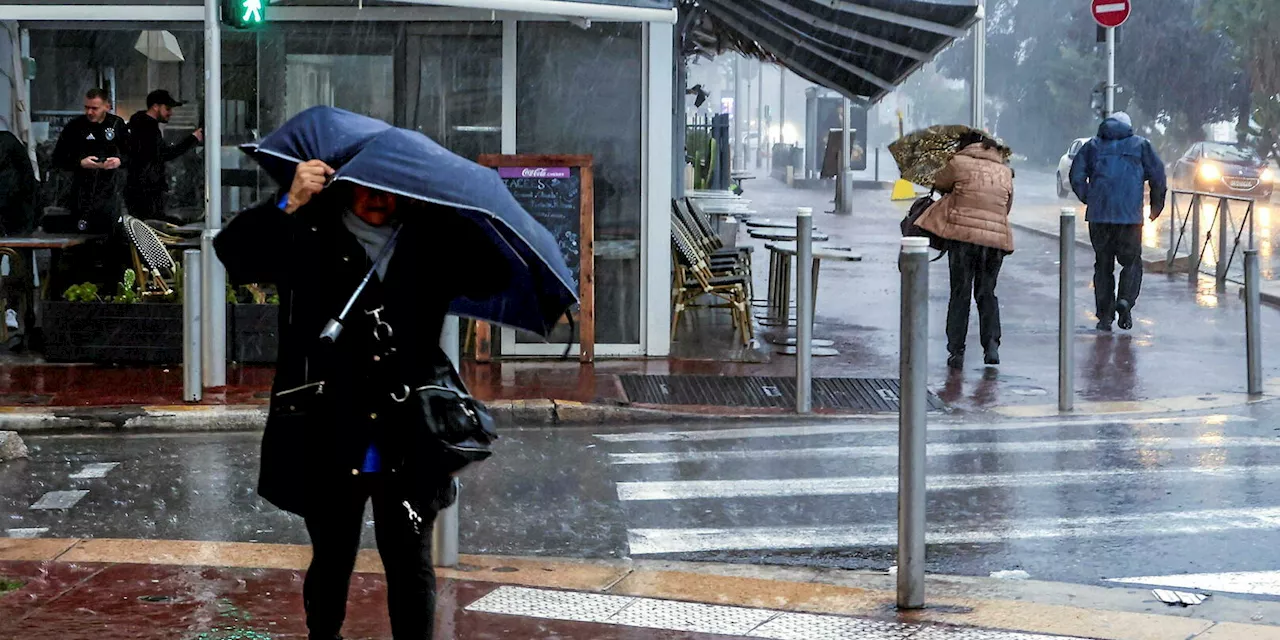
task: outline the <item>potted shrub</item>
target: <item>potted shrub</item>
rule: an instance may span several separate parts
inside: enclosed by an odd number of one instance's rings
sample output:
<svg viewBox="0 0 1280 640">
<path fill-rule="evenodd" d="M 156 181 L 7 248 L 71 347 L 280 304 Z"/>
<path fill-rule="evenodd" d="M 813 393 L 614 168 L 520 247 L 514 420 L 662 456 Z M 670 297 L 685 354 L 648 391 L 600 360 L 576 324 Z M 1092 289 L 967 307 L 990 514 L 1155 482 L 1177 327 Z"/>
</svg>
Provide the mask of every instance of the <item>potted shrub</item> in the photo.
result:
<svg viewBox="0 0 1280 640">
<path fill-rule="evenodd" d="M 46 301 L 43 307 L 44 357 L 51 362 L 133 363 L 146 364 L 177 363 L 182 362 L 182 306 L 175 304 L 143 302 L 136 289 L 137 277 L 133 269 L 128 269 L 117 287 L 116 296 L 101 296 L 96 285 L 89 283 L 72 286 L 64 292 L 62 301 Z"/>
</svg>

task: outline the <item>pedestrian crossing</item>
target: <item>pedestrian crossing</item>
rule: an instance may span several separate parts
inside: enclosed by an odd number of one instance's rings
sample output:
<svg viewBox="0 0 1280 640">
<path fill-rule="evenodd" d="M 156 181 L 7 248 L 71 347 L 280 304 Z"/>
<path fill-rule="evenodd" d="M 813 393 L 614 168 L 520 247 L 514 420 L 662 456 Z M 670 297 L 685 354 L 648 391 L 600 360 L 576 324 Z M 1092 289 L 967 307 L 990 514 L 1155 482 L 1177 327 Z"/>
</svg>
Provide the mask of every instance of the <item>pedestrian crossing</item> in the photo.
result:
<svg viewBox="0 0 1280 640">
<path fill-rule="evenodd" d="M 930 571 L 982 575 L 998 570 L 1025 569 L 1036 579 L 1097 582 L 1120 575 L 1215 573 L 1257 569 L 1260 558 L 1241 551 L 1280 546 L 1280 494 L 1272 490 L 1280 480 L 1280 432 L 1248 416 L 1220 414 L 1136 419 L 1101 418 L 997 422 L 942 420 L 929 424 L 928 469 Z M 852 568 L 889 568 L 897 541 L 897 423 L 881 420 L 855 420 L 841 423 L 692 429 L 676 431 L 636 429 L 595 434 L 609 462 L 626 519 L 630 555 L 806 562 Z M 1169 553 L 1164 544 L 1196 553 Z M 1207 538 L 1215 544 L 1195 547 Z"/>
</svg>

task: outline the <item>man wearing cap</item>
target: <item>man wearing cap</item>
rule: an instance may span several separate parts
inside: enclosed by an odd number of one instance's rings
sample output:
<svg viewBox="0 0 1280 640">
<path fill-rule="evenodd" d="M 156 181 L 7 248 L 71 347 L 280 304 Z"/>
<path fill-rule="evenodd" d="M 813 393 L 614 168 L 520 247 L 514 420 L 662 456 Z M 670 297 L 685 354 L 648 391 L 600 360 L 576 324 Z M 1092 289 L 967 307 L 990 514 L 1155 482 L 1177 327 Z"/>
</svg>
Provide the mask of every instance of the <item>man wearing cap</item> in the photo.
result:
<svg viewBox="0 0 1280 640">
<path fill-rule="evenodd" d="M 168 91 L 162 89 L 151 92 L 147 97 L 147 110 L 135 113 L 129 123 L 129 143 L 128 153 L 130 163 L 126 185 L 126 202 L 131 216 L 144 219 L 165 219 L 165 202 L 168 189 L 165 163 L 178 158 L 203 140 L 203 131 L 198 129 L 177 144 L 171 144 L 165 141 L 159 125 L 170 121 L 174 107 L 181 107 L 183 103 L 175 100 Z"/>
<path fill-rule="evenodd" d="M 1094 284 L 1099 331 L 1109 331 L 1116 317 L 1121 330 L 1133 329 L 1132 312 L 1141 289 L 1143 266 L 1142 259 L 1143 199 L 1145 183 L 1150 185 L 1150 220 L 1155 221 L 1161 214 L 1166 200 L 1166 178 L 1164 166 L 1148 139 L 1135 135 L 1130 115 L 1116 111 L 1101 124 L 1097 135 L 1082 147 L 1073 161 L 1070 178 L 1074 193 L 1087 207 L 1086 218 L 1095 255 Z M 1121 266 L 1118 288 L 1115 276 L 1116 262 Z"/>
</svg>

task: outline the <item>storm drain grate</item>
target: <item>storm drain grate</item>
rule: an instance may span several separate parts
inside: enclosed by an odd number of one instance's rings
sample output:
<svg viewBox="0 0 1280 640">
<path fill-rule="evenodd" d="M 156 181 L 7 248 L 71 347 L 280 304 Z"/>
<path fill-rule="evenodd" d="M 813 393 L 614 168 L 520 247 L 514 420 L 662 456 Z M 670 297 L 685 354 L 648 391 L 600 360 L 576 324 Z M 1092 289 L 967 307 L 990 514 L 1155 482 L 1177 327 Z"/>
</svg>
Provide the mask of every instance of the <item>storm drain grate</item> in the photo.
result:
<svg viewBox="0 0 1280 640">
<path fill-rule="evenodd" d="M 741 406 L 765 408 L 795 408 L 795 378 L 754 376 L 642 375 L 621 375 L 621 383 L 629 402 L 644 404 L 721 406 Z M 813 404 L 817 408 L 864 411 L 896 412 L 899 407 L 899 382 L 895 378 L 813 378 Z M 929 394 L 929 409 L 941 409 L 946 407 L 938 397 Z"/>
</svg>

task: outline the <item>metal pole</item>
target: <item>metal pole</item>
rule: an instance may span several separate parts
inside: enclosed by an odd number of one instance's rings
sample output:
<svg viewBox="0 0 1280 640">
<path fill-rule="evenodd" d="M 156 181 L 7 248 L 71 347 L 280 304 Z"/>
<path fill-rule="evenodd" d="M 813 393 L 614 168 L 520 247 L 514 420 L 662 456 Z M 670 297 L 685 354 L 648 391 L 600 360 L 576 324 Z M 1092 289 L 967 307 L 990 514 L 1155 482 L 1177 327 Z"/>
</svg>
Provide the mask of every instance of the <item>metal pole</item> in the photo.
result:
<svg viewBox="0 0 1280 640">
<path fill-rule="evenodd" d="M 183 356 L 183 396 L 185 402 L 198 402 L 202 400 L 201 331 L 202 318 L 201 309 L 202 302 L 201 289 L 201 251 L 196 249 L 188 249 L 183 252 L 183 315 L 184 319 Z"/>
<path fill-rule="evenodd" d="M 979 19 L 974 25 L 974 42 L 973 77 L 971 83 L 971 113 L 972 125 L 974 129 L 983 130 L 985 123 L 985 86 L 986 64 L 986 47 L 985 0 L 979 0 Z"/>
<path fill-rule="evenodd" d="M 1174 263 L 1176 259 L 1175 248 L 1177 242 L 1176 235 L 1176 231 L 1178 226 L 1178 218 L 1180 214 L 1180 209 L 1178 203 L 1178 193 L 1175 191 L 1170 193 L 1171 205 L 1171 214 L 1168 219 L 1169 221 L 1169 238 L 1167 256 L 1167 266 L 1171 274 Z"/>
<path fill-rule="evenodd" d="M 1257 249 L 1255 237 L 1255 224 L 1256 202 L 1250 199 L 1246 213 L 1248 224 L 1248 249 Z"/>
<path fill-rule="evenodd" d="M 786 116 L 786 82 L 787 68 L 784 66 L 779 66 L 779 86 L 780 90 L 778 123 L 779 121 L 779 140 L 780 144 L 786 144 L 785 134 Z"/>
<path fill-rule="evenodd" d="M 1116 56 L 1116 39 L 1114 26 L 1106 28 L 1107 64 L 1106 105 L 1106 117 L 1112 115 L 1115 111 L 1116 66 L 1115 62 Z"/>
<path fill-rule="evenodd" d="M 797 209 L 796 228 L 797 245 L 796 266 L 797 329 L 796 334 L 797 373 L 796 388 L 797 413 L 804 414 L 810 413 L 812 409 L 812 336 L 814 295 L 812 289 L 813 244 L 812 231 L 812 209 L 807 207 Z"/>
<path fill-rule="evenodd" d="M 762 168 L 762 164 L 763 154 L 765 150 L 765 140 L 766 134 L 764 118 L 764 66 L 763 62 L 758 62 L 757 85 L 757 102 L 756 106 L 757 116 L 757 149 L 755 166 L 758 169 Z"/>
<path fill-rule="evenodd" d="M 734 124 L 733 131 L 734 139 L 732 143 L 734 151 L 734 156 L 732 166 L 734 171 L 739 171 L 744 168 L 745 148 L 745 128 L 744 124 L 745 108 L 745 91 L 742 71 L 743 61 L 743 56 L 740 54 L 734 57 Z"/>
<path fill-rule="evenodd" d="M 1216 277 L 1218 285 L 1222 285 L 1226 283 L 1228 263 L 1227 259 L 1228 245 L 1228 232 L 1230 227 L 1228 219 L 1230 208 L 1228 201 L 1224 198 L 1219 198 L 1218 213 L 1218 247 L 1216 265 Z"/>
<path fill-rule="evenodd" d="M 1076 209 L 1067 207 L 1060 210 L 1060 277 L 1059 302 L 1059 366 L 1058 405 L 1060 412 L 1068 412 L 1074 410 L 1074 315 L 1075 311 L 1074 288 L 1075 256 L 1075 223 Z"/>
<path fill-rule="evenodd" d="M 435 566 L 446 567 L 456 567 L 459 561 L 459 517 L 460 495 L 459 491 L 459 499 L 451 506 L 438 512 L 432 534 L 432 556 Z M 440 340 L 440 346 L 455 367 L 460 369 L 460 324 L 458 316 L 446 316 Z M 461 487 L 455 477 L 455 487 Z"/>
<path fill-rule="evenodd" d="M 880 148 L 877 146 L 875 149 L 875 160 L 874 177 L 874 181 L 878 184 L 880 181 Z"/>
<path fill-rule="evenodd" d="M 1198 282 L 1202 249 L 1201 229 L 1202 217 L 1202 200 L 1200 194 L 1192 195 L 1191 232 L 1192 240 L 1190 250 L 1188 272 L 1189 282 L 1194 285 Z"/>
<path fill-rule="evenodd" d="M 202 312 L 203 327 L 202 354 L 203 384 L 207 387 L 222 387 L 226 385 L 226 274 L 212 247 L 212 239 L 221 227 L 222 205 L 221 182 L 221 128 L 222 122 L 221 75 L 221 50 L 218 0 L 205 0 L 205 183 L 206 229 L 202 238 L 202 266 L 204 305 Z"/>
<path fill-rule="evenodd" d="M 897 607 L 905 609 L 918 609 L 924 606 L 926 471 L 927 353 L 928 345 L 928 240 L 924 238 L 901 238 L 901 262 L 899 459 Z"/>
<path fill-rule="evenodd" d="M 842 120 L 841 147 L 839 157 L 840 164 L 838 174 L 839 183 L 837 209 L 840 214 L 852 214 L 851 179 L 851 158 L 850 149 L 852 136 L 851 127 L 851 113 L 852 103 L 846 96 L 842 104 Z"/>
<path fill-rule="evenodd" d="M 1244 252 L 1246 316 L 1247 380 L 1249 395 L 1257 395 L 1263 393 L 1261 353 L 1260 300 L 1260 275 L 1259 256 L 1256 248 L 1251 247 Z"/>
</svg>

